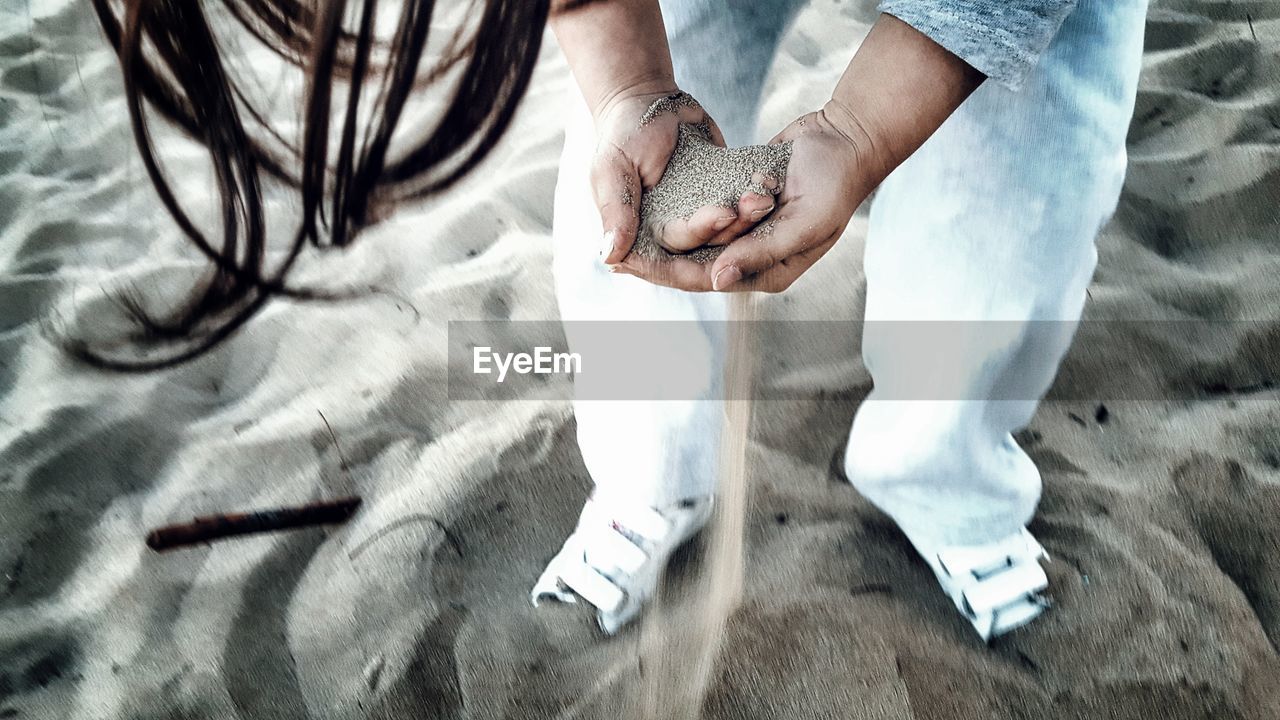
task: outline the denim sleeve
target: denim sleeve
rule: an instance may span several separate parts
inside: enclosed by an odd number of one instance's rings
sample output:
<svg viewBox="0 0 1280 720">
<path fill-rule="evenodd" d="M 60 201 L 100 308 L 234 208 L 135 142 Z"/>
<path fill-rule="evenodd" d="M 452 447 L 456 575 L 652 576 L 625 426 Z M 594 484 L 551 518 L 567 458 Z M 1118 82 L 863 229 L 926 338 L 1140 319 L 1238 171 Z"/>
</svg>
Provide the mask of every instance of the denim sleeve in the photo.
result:
<svg viewBox="0 0 1280 720">
<path fill-rule="evenodd" d="M 961 58 L 991 79 L 1011 89 L 1017 89 L 1076 4 L 1076 0 L 880 0 L 879 10 L 902 20 Z"/>
</svg>

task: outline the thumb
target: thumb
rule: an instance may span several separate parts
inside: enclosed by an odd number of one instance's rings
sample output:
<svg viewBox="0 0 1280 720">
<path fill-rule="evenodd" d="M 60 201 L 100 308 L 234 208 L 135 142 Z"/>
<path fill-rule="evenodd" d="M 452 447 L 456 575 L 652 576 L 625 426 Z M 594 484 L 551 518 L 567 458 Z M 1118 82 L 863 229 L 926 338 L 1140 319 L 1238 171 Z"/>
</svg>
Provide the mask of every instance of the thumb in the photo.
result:
<svg viewBox="0 0 1280 720">
<path fill-rule="evenodd" d="M 633 166 L 617 162 L 606 162 L 595 169 L 592 174 L 593 194 L 601 216 L 604 235 L 601 241 L 600 251 L 601 261 L 606 264 L 616 264 L 628 255 L 635 241 L 638 224 L 638 208 L 641 192 L 640 178 Z"/>
</svg>

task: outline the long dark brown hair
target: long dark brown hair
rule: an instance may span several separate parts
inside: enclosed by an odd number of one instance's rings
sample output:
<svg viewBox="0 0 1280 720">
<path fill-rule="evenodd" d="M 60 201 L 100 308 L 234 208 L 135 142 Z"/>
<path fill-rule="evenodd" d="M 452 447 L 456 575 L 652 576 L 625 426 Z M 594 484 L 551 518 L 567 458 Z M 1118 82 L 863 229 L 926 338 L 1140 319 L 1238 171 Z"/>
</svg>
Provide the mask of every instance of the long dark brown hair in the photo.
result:
<svg viewBox="0 0 1280 720">
<path fill-rule="evenodd" d="M 92 0 L 98 18 L 119 59 L 134 139 L 159 198 L 186 237 L 211 261 L 210 270 L 180 306 L 159 316 L 132 300 L 125 303 L 141 331 L 133 338 L 151 351 L 144 357 L 127 359 L 102 352 L 83 340 L 68 342 L 71 353 L 101 368 L 143 370 L 174 365 L 202 354 L 230 336 L 274 297 L 331 298 L 326 292 L 292 287 L 285 280 L 305 246 L 345 246 L 396 203 L 445 191 L 482 161 L 508 127 L 532 74 L 552 0 L 473 0 L 474 31 L 458 30 L 432 67 L 420 68 L 436 4 L 433 0 L 399 0 L 390 4 L 399 17 L 389 38 L 375 34 L 379 0 L 217 0 L 240 27 L 306 75 L 300 141 L 291 142 L 276 131 L 227 69 L 205 6 L 216 0 Z M 148 117 L 157 113 L 207 148 L 217 185 L 221 222 L 220 234 L 212 237 L 195 224 L 167 179 L 148 127 Z M 391 141 L 412 92 L 453 72 L 457 77 L 455 90 L 434 128 L 424 136 L 393 149 Z M 296 189 L 302 201 L 299 220 L 280 261 L 268 263 L 268 240 L 263 208 L 263 182 L 269 176 Z M 361 100 L 366 82 L 380 82 L 373 97 Z M 559 3 L 557 13 L 588 3 Z"/>
</svg>

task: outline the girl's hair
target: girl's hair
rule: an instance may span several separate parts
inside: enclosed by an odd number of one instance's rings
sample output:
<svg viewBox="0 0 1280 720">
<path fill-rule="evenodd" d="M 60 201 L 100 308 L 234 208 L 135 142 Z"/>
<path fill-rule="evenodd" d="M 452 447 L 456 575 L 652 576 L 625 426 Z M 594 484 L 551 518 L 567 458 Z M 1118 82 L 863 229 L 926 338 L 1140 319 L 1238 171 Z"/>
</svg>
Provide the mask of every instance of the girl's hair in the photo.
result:
<svg viewBox="0 0 1280 720">
<path fill-rule="evenodd" d="M 325 294 L 291 287 L 285 279 L 304 246 L 343 246 L 400 200 L 425 197 L 450 187 L 485 158 L 508 127 L 532 74 L 552 0 L 473 0 L 474 31 L 458 30 L 432 68 L 419 69 L 437 3 L 432 0 L 395 0 L 387 4 L 398 16 L 390 37 L 375 35 L 379 0 L 218 0 L 239 26 L 305 75 L 299 142 L 291 141 L 272 128 L 227 67 L 204 7 L 210 0 L 92 0 L 98 18 L 119 59 L 134 138 L 158 197 L 186 236 L 211 262 L 210 270 L 181 306 L 159 318 L 128 299 L 125 304 L 143 331 L 136 339 L 161 346 L 164 354 L 136 360 L 111 357 L 80 341 L 68 343 L 70 352 L 101 368 L 144 370 L 174 365 L 200 355 L 230 336 L 274 296 L 319 297 Z M 165 176 L 148 127 L 148 117 L 157 113 L 207 148 L 217 186 L 222 232 L 210 236 L 195 224 Z M 433 130 L 415 141 L 391 146 L 410 94 L 450 73 L 458 76 L 456 88 Z M 300 217 L 279 261 L 268 264 L 268 240 L 263 208 L 263 182 L 269 176 L 296 189 L 301 199 Z M 560 4 L 558 12 L 587 3 L 580 1 Z M 362 92 L 372 82 L 378 83 L 373 94 Z"/>
</svg>

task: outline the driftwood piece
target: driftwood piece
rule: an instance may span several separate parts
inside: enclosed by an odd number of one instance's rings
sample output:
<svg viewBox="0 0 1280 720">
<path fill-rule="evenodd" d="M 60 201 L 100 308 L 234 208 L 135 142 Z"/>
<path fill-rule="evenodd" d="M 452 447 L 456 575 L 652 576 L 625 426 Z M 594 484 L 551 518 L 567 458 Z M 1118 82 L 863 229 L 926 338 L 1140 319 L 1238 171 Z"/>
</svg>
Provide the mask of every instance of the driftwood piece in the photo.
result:
<svg viewBox="0 0 1280 720">
<path fill-rule="evenodd" d="M 218 514 L 196 517 L 189 522 L 170 525 L 152 530 L 146 537 L 146 544 L 153 550 L 160 552 L 237 536 L 319 525 L 342 523 L 349 519 L 363 502 L 358 496 L 335 500 L 319 502 L 301 506 L 278 508 L 255 512 Z"/>
</svg>

